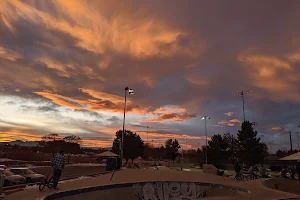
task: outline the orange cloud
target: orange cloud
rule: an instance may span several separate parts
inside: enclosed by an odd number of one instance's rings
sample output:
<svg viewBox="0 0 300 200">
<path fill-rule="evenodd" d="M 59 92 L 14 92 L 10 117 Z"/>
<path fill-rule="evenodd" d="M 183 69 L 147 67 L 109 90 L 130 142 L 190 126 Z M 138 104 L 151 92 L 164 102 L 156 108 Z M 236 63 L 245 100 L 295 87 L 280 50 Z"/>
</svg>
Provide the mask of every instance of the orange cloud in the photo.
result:
<svg viewBox="0 0 300 200">
<path fill-rule="evenodd" d="M 290 100 L 300 102 L 300 96 L 297 85 L 300 80 L 300 73 L 296 70 L 296 66 L 294 64 L 298 58 L 298 54 L 292 54 L 285 56 L 289 59 L 270 56 L 265 55 L 249 54 L 244 54 L 239 57 L 239 60 L 244 67 L 247 71 L 252 84 L 254 86 L 268 91 L 268 97 L 272 99 L 277 101 Z"/>
<path fill-rule="evenodd" d="M 71 64 L 66 64 L 68 65 L 59 62 L 59 61 L 56 60 L 48 57 L 40 57 L 36 59 L 35 58 L 35 62 L 40 63 L 46 66 L 47 68 L 56 70 L 59 76 L 66 77 L 66 78 L 70 78 L 74 73 L 70 73 L 71 70 L 75 70 L 75 67 Z"/>
<path fill-rule="evenodd" d="M 112 139 L 108 141 L 95 140 L 83 139 L 82 142 L 81 146 L 86 147 L 99 147 L 103 148 L 112 147 L 113 141 L 113 139 Z"/>
<path fill-rule="evenodd" d="M 83 109 L 83 107 L 82 106 L 77 104 L 76 102 L 77 101 L 70 98 L 66 97 L 65 97 L 61 95 L 55 94 L 53 94 L 49 92 L 36 92 L 34 93 L 45 98 L 49 99 L 53 102 L 58 105 L 75 109 Z"/>
<path fill-rule="evenodd" d="M 80 92 L 81 90 L 82 92 L 87 94 L 94 98 L 106 101 L 110 101 L 115 103 L 117 104 L 119 103 L 124 104 L 124 97 L 119 96 L 103 92 L 95 91 L 90 89 L 80 88 Z M 128 98 L 127 103 L 129 103 L 130 105 L 131 101 L 130 98 Z"/>
<path fill-rule="evenodd" d="M 27 133 L 23 131 L 17 130 L 9 130 L 11 131 L 1 132 L 0 131 L 1 139 L 0 137 L 0 142 L 9 142 L 17 140 L 28 141 L 39 141 L 41 140 L 41 136 L 40 136 L 35 133 Z M 97 139 L 93 140 L 89 139 L 82 139 L 82 143 L 81 145 L 85 147 L 102 147 L 100 148 L 107 147 L 111 147 L 113 142 L 113 138 L 109 140 L 101 140 Z"/>
<path fill-rule="evenodd" d="M 49 99 L 56 104 L 62 106 L 75 109 L 84 109 L 94 111 L 120 112 L 121 114 L 123 111 L 124 101 L 121 97 L 114 95 L 106 93 L 100 92 L 96 92 L 92 93 L 92 90 L 83 90 L 84 92 L 89 94 L 93 97 L 99 99 L 99 100 L 88 99 L 84 100 L 75 99 L 71 98 L 45 91 L 43 92 L 36 92 L 34 93 L 45 98 Z M 127 108 L 127 112 L 134 112 L 139 114 L 143 114 L 145 113 L 147 109 L 141 109 L 137 107 L 132 107 L 130 100 Z M 102 99 L 101 95 L 103 95 Z"/>
<path fill-rule="evenodd" d="M 235 113 L 233 112 L 226 112 L 228 113 L 223 113 L 228 116 L 231 116 Z"/>
<path fill-rule="evenodd" d="M 170 113 L 181 112 L 181 113 L 186 112 L 186 109 L 185 108 L 177 107 L 161 107 L 152 112 L 154 114 Z"/>
<path fill-rule="evenodd" d="M 207 86 L 209 85 L 209 81 L 204 79 L 200 77 L 200 78 L 196 76 L 192 75 L 190 76 L 186 76 L 185 79 L 189 82 L 195 85 L 202 86 Z"/>
<path fill-rule="evenodd" d="M 31 141 L 36 141 L 41 139 L 41 137 L 36 134 L 32 133 L 27 133 L 23 131 L 16 129 L 11 129 L 13 130 L 5 131 L 0 132 L 1 137 L 0 138 L 0 142 L 8 142 L 16 140 Z"/>
<path fill-rule="evenodd" d="M 154 131 L 152 132 L 148 132 L 148 136 L 152 138 L 157 138 L 174 139 L 194 139 L 205 140 L 205 136 L 192 136 L 185 134 L 166 133 L 158 133 Z M 147 136 L 147 132 L 145 131 L 138 131 L 137 133 L 143 137 L 145 137 Z"/>
<path fill-rule="evenodd" d="M 141 120 L 141 122 L 155 122 L 172 121 L 182 121 L 197 117 L 197 115 L 196 114 L 180 113 L 165 113 L 167 114 L 162 114 L 160 115 L 156 118 L 144 119 L 146 120 Z"/>
<path fill-rule="evenodd" d="M 271 130 L 275 131 L 279 131 L 283 129 L 282 128 L 278 126 L 274 127 L 272 127 Z"/>
<path fill-rule="evenodd" d="M 231 119 L 229 120 L 223 120 L 220 122 L 218 122 L 218 125 L 226 125 L 232 127 L 236 125 L 233 123 L 241 123 L 241 121 L 237 119 Z"/>
<path fill-rule="evenodd" d="M 6 48 L 0 46 L 0 58 L 6 59 L 12 61 L 16 61 L 18 59 L 23 57 L 22 55 L 14 51 L 8 49 L 4 49 Z"/>
<path fill-rule="evenodd" d="M 229 122 L 234 123 L 240 123 L 242 122 L 238 119 L 230 119 Z"/>
<path fill-rule="evenodd" d="M 144 14 L 146 10 L 143 10 L 143 12 L 133 11 L 130 5 L 122 4 L 122 8 L 116 14 L 109 17 L 106 16 L 107 10 L 111 10 L 118 9 L 119 5 L 112 2 L 106 2 L 104 6 L 96 1 L 94 2 L 77 1 L 72 3 L 68 1 L 56 1 L 47 3 L 60 15 L 53 16 L 48 13 L 38 9 L 29 3 L 23 3 L 22 1 L 13 0 L 2 2 L 0 9 L 5 21 L 6 26 L 13 30 L 13 24 L 18 21 L 22 20 L 25 16 L 29 18 L 31 22 L 46 27 L 51 30 L 56 30 L 68 34 L 76 39 L 76 46 L 91 52 L 98 54 L 103 54 L 107 49 L 111 49 L 121 54 L 128 54 L 134 58 L 143 59 L 154 56 L 167 57 L 177 54 L 191 56 L 197 56 L 202 48 L 199 47 L 203 45 L 197 45 L 197 50 L 191 45 L 188 47 L 182 47 L 178 42 L 178 37 L 182 37 L 188 35 L 185 31 L 172 27 L 167 24 L 157 16 L 153 17 Z M 71 25 L 70 21 L 76 22 Z"/>
</svg>

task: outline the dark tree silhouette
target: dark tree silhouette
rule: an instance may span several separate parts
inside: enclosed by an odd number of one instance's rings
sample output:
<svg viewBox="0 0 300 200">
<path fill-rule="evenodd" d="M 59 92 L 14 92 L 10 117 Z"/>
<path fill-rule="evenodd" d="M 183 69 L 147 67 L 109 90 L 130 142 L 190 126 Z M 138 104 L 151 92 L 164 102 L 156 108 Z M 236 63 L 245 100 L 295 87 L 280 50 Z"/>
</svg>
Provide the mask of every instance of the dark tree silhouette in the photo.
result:
<svg viewBox="0 0 300 200">
<path fill-rule="evenodd" d="M 217 166 L 221 166 L 219 165 L 224 163 L 221 163 L 225 160 L 227 161 L 230 156 L 230 145 L 228 137 L 228 135 L 222 135 L 218 134 L 211 137 L 211 141 L 208 142 L 208 162 L 213 164 Z"/>
<path fill-rule="evenodd" d="M 267 154 L 267 147 L 264 143 L 260 143 L 260 138 L 257 138 L 257 131 L 254 131 L 253 128 L 252 123 L 248 122 L 250 121 L 244 121 L 241 126 L 241 130 L 238 131 L 237 138 L 238 143 L 237 148 L 237 154 L 241 161 L 249 164 L 253 164 L 262 163 L 264 160 L 264 158 Z"/>
<path fill-rule="evenodd" d="M 178 154 L 179 147 L 180 148 L 181 148 L 179 144 L 178 140 L 174 139 L 176 140 L 168 139 L 165 143 L 166 150 L 166 154 L 167 158 L 174 160 L 172 161 L 174 162 Z"/>
<path fill-rule="evenodd" d="M 124 146 L 123 151 L 124 149 L 124 153 L 123 157 L 127 159 L 125 160 L 131 159 L 132 161 L 138 157 L 143 155 L 144 149 L 144 143 L 140 136 L 128 130 L 125 130 L 124 137 Z M 120 130 L 116 132 L 116 137 L 113 142 L 112 151 L 113 152 L 117 154 L 120 154 L 120 147 L 122 140 L 122 130 Z"/>
<path fill-rule="evenodd" d="M 41 141 L 39 143 L 39 151 L 44 152 L 53 153 L 63 150 L 67 153 L 80 153 L 81 151 L 79 140 L 79 137 L 75 136 L 74 137 L 72 136 L 66 138 L 70 140 L 69 141 L 61 138 L 58 134 L 48 134 L 50 135 L 43 136 Z M 77 140 L 77 142 L 74 142 L 74 139 L 78 139 Z M 73 141 L 72 143 L 70 139 L 73 139 Z"/>
<path fill-rule="evenodd" d="M 61 140 L 62 138 L 57 134 L 50 134 L 46 135 L 42 137 L 42 141 L 47 141 L 45 142 L 52 141 Z"/>
<path fill-rule="evenodd" d="M 73 143 L 80 144 L 82 143 L 82 139 L 78 136 L 72 135 L 68 136 L 67 136 L 63 138 L 64 141 L 69 143 Z"/>
<path fill-rule="evenodd" d="M 290 155 L 299 152 L 296 150 L 291 150 L 293 151 L 289 150 L 290 151 L 283 150 L 279 150 L 276 152 L 276 156 L 279 158 L 282 158 Z"/>
</svg>

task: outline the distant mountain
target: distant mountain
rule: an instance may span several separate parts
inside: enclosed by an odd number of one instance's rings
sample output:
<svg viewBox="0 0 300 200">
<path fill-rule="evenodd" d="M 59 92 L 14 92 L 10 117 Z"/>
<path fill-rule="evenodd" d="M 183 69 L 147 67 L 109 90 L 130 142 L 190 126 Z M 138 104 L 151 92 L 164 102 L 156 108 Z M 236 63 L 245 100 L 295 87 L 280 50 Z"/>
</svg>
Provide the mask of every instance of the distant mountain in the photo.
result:
<svg viewBox="0 0 300 200">
<path fill-rule="evenodd" d="M 39 142 L 33 141 L 27 141 L 15 140 L 17 141 L 8 142 L 8 145 L 15 146 L 30 147 L 35 147 L 39 145 Z"/>
</svg>

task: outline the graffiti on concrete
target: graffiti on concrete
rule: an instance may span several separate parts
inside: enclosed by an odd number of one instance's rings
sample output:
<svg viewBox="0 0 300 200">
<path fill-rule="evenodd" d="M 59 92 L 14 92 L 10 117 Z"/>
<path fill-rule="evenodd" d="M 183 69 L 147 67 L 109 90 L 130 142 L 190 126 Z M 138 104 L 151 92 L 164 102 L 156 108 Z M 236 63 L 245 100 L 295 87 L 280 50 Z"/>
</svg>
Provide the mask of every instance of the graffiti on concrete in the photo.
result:
<svg viewBox="0 0 300 200">
<path fill-rule="evenodd" d="M 138 200 L 196 200 L 207 197 L 207 191 L 203 190 L 201 190 L 200 184 L 195 183 L 177 182 L 157 182 L 155 183 L 135 184 L 133 187 L 136 196 Z"/>
</svg>

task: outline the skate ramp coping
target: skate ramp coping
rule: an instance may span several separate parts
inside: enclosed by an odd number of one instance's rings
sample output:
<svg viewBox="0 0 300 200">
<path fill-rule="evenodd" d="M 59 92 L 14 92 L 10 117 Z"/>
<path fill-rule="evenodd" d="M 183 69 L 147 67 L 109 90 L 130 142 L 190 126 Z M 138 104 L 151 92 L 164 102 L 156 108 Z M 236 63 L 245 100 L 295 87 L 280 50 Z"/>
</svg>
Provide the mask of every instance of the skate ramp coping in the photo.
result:
<svg viewBox="0 0 300 200">
<path fill-rule="evenodd" d="M 138 200 L 149 199 L 156 200 L 185 199 L 192 199 L 196 200 L 204 198 L 209 198 L 215 199 L 215 197 L 219 197 L 222 199 L 227 199 L 225 197 L 239 197 L 236 199 L 251 199 L 251 192 L 246 189 L 233 186 L 223 185 L 210 183 L 194 182 L 141 182 L 139 183 L 131 183 L 101 186 L 80 189 L 69 191 L 62 192 L 53 194 L 43 199 L 46 200 L 80 200 L 84 199 L 95 200 L 101 199 L 114 200 L 118 199 L 129 200 Z"/>
<path fill-rule="evenodd" d="M 268 188 L 285 192 L 296 194 L 300 195 L 300 182 L 299 180 L 283 179 L 268 179 L 264 181 L 264 186 L 266 186 Z"/>
</svg>

